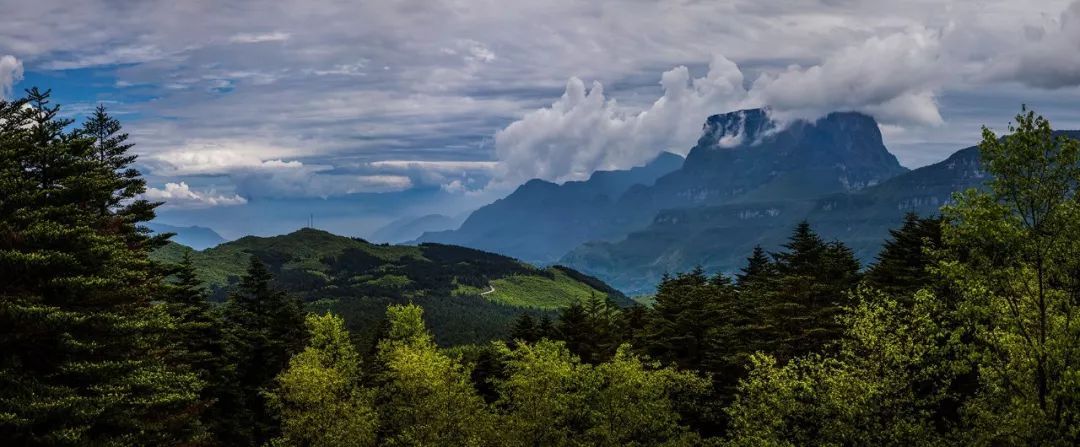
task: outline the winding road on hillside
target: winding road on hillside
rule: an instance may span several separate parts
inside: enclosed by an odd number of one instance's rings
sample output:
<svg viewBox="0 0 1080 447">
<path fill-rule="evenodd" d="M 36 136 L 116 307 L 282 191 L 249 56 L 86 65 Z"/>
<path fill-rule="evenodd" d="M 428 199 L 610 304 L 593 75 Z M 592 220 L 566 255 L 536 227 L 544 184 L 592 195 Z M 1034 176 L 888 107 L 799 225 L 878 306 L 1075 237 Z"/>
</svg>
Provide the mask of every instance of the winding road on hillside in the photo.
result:
<svg viewBox="0 0 1080 447">
<path fill-rule="evenodd" d="M 487 295 L 494 292 L 495 290 L 496 289 L 492 286 L 494 285 L 489 285 L 490 289 L 490 290 L 482 292 L 480 295 L 482 296 Z"/>
</svg>

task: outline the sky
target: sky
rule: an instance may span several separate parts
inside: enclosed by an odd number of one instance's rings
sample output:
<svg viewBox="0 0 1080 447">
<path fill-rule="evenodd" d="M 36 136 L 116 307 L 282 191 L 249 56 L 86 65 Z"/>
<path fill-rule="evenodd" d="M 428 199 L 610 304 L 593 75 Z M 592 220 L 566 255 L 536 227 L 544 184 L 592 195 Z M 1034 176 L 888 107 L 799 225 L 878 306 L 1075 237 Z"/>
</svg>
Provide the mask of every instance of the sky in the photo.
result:
<svg viewBox="0 0 1080 447">
<path fill-rule="evenodd" d="M 501 197 L 531 177 L 559 182 L 586 178 L 597 169 L 624 169 L 647 162 L 662 151 L 685 154 L 695 142 L 707 115 L 766 105 L 777 120 L 813 119 L 835 110 L 857 110 L 877 118 L 888 147 L 906 167 L 924 166 L 978 141 L 981 124 L 1002 130 L 1023 103 L 1049 118 L 1056 128 L 1080 128 L 1080 1 L 952 0 L 863 1 L 855 0 L 610 1 L 398 0 L 0 0 L 0 96 L 11 98 L 32 86 L 50 89 L 67 116 L 78 119 L 101 103 L 125 124 L 148 184 L 147 198 L 164 201 L 158 220 L 169 224 L 209 226 L 230 239 L 246 234 L 279 234 L 303 226 L 314 213 L 317 226 L 343 234 L 363 236 L 395 218 L 433 213 L 458 216 Z"/>
</svg>

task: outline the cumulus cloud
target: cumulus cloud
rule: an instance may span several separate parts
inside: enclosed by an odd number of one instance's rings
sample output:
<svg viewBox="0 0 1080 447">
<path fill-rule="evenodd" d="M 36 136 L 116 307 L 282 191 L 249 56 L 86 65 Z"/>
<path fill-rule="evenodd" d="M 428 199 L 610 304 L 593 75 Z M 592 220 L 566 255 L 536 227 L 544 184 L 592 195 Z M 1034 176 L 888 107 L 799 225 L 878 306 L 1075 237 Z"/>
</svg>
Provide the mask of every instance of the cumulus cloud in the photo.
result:
<svg viewBox="0 0 1080 447">
<path fill-rule="evenodd" d="M 11 94 L 13 85 L 21 80 L 23 76 L 23 67 L 22 62 L 13 56 L 9 55 L 0 56 L 0 99 L 8 97 Z"/>
<path fill-rule="evenodd" d="M 806 68 L 793 66 L 778 74 L 764 73 L 754 83 L 750 92 L 750 102 L 768 106 L 780 117 L 812 119 L 835 110 L 856 110 L 873 114 L 881 121 L 894 124 L 935 125 L 943 123 L 934 98 L 934 91 L 943 80 L 940 41 L 936 33 L 924 28 L 915 28 L 883 37 L 873 37 L 859 44 L 846 48 L 827 58 L 822 63 Z"/>
<path fill-rule="evenodd" d="M 645 110 L 635 113 L 623 113 L 614 100 L 606 97 L 601 83 L 595 81 L 588 90 L 584 82 L 576 77 L 570 79 L 562 96 L 549 107 L 533 111 L 496 133 L 495 140 L 499 181 L 513 184 L 532 178 L 562 181 L 585 178 L 597 169 L 621 169 L 645 163 L 664 150 L 685 154 L 699 136 L 702 120 L 712 112 L 728 110 L 744 100 L 743 74 L 735 64 L 722 56 L 716 56 L 710 64 L 708 74 L 702 78 L 691 79 L 688 68 L 680 66 L 662 74 L 660 82 L 664 94 Z"/>
<path fill-rule="evenodd" d="M 202 192 L 192 190 L 186 182 L 174 183 L 165 183 L 164 189 L 148 188 L 142 196 L 145 200 L 166 202 L 164 206 L 180 208 L 203 208 L 208 207 L 241 205 L 248 203 L 246 199 L 236 194 L 230 196 L 217 194 L 213 190 Z"/>
<path fill-rule="evenodd" d="M 936 101 L 935 90 L 942 80 L 939 39 L 936 34 L 923 27 L 879 38 L 875 37 L 847 48 L 808 68 L 792 66 L 778 73 L 763 73 L 745 90 L 743 72 L 735 63 L 720 55 L 714 56 L 706 76 L 691 80 L 688 68 L 681 66 L 663 73 L 660 82 L 664 94 L 647 108 L 635 113 L 622 113 L 614 100 L 606 97 L 602 85 L 595 81 L 588 90 L 579 78 L 571 78 L 563 95 L 550 106 L 529 113 L 497 133 L 495 138 L 499 183 L 515 184 L 530 178 L 563 181 L 584 178 L 596 170 L 627 168 L 645 163 L 663 151 L 685 154 L 700 135 L 701 126 L 707 116 L 743 108 L 768 106 L 774 118 L 784 122 L 794 119 L 814 119 L 836 110 L 863 111 L 890 125 L 937 125 L 943 122 Z"/>
<path fill-rule="evenodd" d="M 1054 89 L 1066 87 L 1080 86 L 1080 1 L 1075 1 L 1053 21 L 1044 25 L 1025 29 L 1026 40 L 1012 51 L 1008 51 L 994 59 L 988 71 L 990 80 L 1014 80 L 1034 87 Z"/>
</svg>

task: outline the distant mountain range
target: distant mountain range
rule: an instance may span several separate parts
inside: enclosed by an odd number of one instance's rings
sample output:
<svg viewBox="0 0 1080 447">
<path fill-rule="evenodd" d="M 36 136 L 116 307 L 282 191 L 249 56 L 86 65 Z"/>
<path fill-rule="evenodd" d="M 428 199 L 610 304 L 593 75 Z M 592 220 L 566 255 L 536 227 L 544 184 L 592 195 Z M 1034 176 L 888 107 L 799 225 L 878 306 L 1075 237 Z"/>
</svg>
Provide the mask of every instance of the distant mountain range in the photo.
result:
<svg viewBox="0 0 1080 447">
<path fill-rule="evenodd" d="M 561 185 L 541 180 L 532 180 L 520 186 L 508 196 L 473 212 L 457 230 L 425 233 L 416 242 L 434 242 L 459 245 L 500 253 L 530 262 L 545 264 L 554 262 L 570 250 L 585 242 L 621 236 L 628 223 L 619 220 L 620 210 L 618 199 L 634 187 L 651 184 L 661 177 L 678 169 L 684 163 L 681 156 L 665 152 L 646 165 L 623 171 L 596 171 L 588 180 L 567 182 Z"/>
<path fill-rule="evenodd" d="M 381 227 L 372 233 L 370 239 L 375 242 L 382 243 L 405 243 L 416 239 L 427 232 L 432 232 L 456 229 L 461 223 L 461 219 L 438 214 L 430 214 L 422 216 L 408 216 L 397 219 Z"/>
<path fill-rule="evenodd" d="M 153 257 L 159 261 L 178 262 L 186 253 L 194 260 L 198 277 L 208 285 L 214 300 L 224 300 L 246 270 L 250 257 L 255 256 L 268 265 L 280 287 L 304 299 L 313 311 L 340 313 L 359 338 L 372 338 L 387 305 L 411 302 L 423 305 L 426 319 L 439 343 L 454 344 L 482 342 L 505 336 L 513 319 L 523 312 L 547 313 L 592 296 L 609 297 L 623 307 L 634 303 L 627 297 L 600 281 L 565 267 L 538 268 L 505 256 L 462 247 L 438 244 L 413 246 L 378 244 L 308 228 L 285 235 L 272 237 L 249 236 L 201 251 L 173 243 L 154 252 Z"/>
<path fill-rule="evenodd" d="M 152 231 L 157 234 L 164 233 L 175 233 L 171 240 L 177 243 L 199 250 L 213 247 L 227 241 L 212 229 L 199 226 L 176 226 L 160 223 L 152 222 L 145 225 Z"/>
<path fill-rule="evenodd" d="M 770 119 L 767 110 L 751 109 L 711 116 L 706 120 L 701 137 L 682 163 L 666 155 L 639 170 L 604 172 L 605 177 L 623 179 L 614 189 L 598 188 L 593 179 L 559 185 L 533 179 L 505 198 L 474 212 L 457 231 L 426 233 L 420 240 L 459 244 L 511 255 L 534 262 L 564 264 L 599 278 L 628 294 L 651 293 L 662 274 L 684 271 L 700 265 L 710 271 L 731 272 L 739 269 L 755 245 L 776 250 L 797 223 L 806 218 L 823 237 L 840 240 L 852 247 L 863 262 L 870 262 L 890 229 L 899 225 L 905 212 L 934 215 L 955 191 L 983 185 L 986 179 L 976 146 L 961 150 L 940 163 L 909 171 L 885 147 L 877 122 L 870 116 L 853 112 L 836 112 L 814 121 L 796 121 L 783 126 Z"/>
</svg>

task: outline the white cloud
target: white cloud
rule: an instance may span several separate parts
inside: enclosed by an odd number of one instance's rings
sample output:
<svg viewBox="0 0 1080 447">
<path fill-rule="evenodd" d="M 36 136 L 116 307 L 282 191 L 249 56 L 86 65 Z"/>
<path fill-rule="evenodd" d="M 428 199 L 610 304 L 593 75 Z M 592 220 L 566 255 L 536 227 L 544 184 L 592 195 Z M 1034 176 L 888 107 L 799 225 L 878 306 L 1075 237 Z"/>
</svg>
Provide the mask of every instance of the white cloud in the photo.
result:
<svg viewBox="0 0 1080 447">
<path fill-rule="evenodd" d="M 500 162 L 498 173 L 500 182 L 513 184 L 532 178 L 560 181 L 585 178 L 597 169 L 622 169 L 645 163 L 664 150 L 685 154 L 699 136 L 703 119 L 710 114 L 731 109 L 745 99 L 742 73 L 734 63 L 720 55 L 713 59 L 706 77 L 691 79 L 687 68 L 681 66 L 663 73 L 660 83 L 665 93 L 647 109 L 636 113 L 622 113 L 615 100 L 605 97 L 602 84 L 594 82 L 589 90 L 579 78 L 571 78 L 563 95 L 549 107 L 533 111 L 495 134 L 496 155 Z"/>
<path fill-rule="evenodd" d="M 23 76 L 23 67 L 22 62 L 13 56 L 9 55 L 0 56 L 0 100 L 9 96 L 12 91 L 13 85 L 21 80 Z"/>
<path fill-rule="evenodd" d="M 1080 1 L 1075 1 L 1053 21 L 1038 27 L 1025 28 L 1027 40 L 1013 50 L 995 57 L 988 71 L 988 78 L 996 80 L 1013 80 L 1036 87 L 1053 89 L 1067 87 L 1080 86 Z"/>
<path fill-rule="evenodd" d="M 489 171 L 495 169 L 499 163 L 492 161 L 450 161 L 398 160 L 384 160 L 368 163 L 368 165 L 374 168 L 388 168 L 406 170 L 416 169 L 419 170 L 429 170 L 445 172 L 478 171 Z"/>
<path fill-rule="evenodd" d="M 943 122 L 934 99 L 934 91 L 943 80 L 939 36 L 924 28 L 915 28 L 907 31 L 882 37 L 873 37 L 859 44 L 846 48 L 827 58 L 820 64 L 805 68 L 794 66 L 778 74 L 764 73 L 754 83 L 750 92 L 751 102 L 768 106 L 780 117 L 812 119 L 835 110 L 855 110 L 874 114 L 879 120 L 892 124 L 937 125 Z"/>
<path fill-rule="evenodd" d="M 278 31 L 273 32 L 263 33 L 239 33 L 230 37 L 230 42 L 247 44 L 269 42 L 279 42 L 288 40 L 291 36 L 290 34 Z"/>
<path fill-rule="evenodd" d="M 164 189 L 148 188 L 141 198 L 152 201 L 164 201 L 168 207 L 187 208 L 198 208 L 241 205 L 247 203 L 246 199 L 236 194 L 229 196 L 216 194 L 213 190 L 202 192 L 192 190 L 185 182 L 173 183 L 165 183 Z"/>
</svg>

